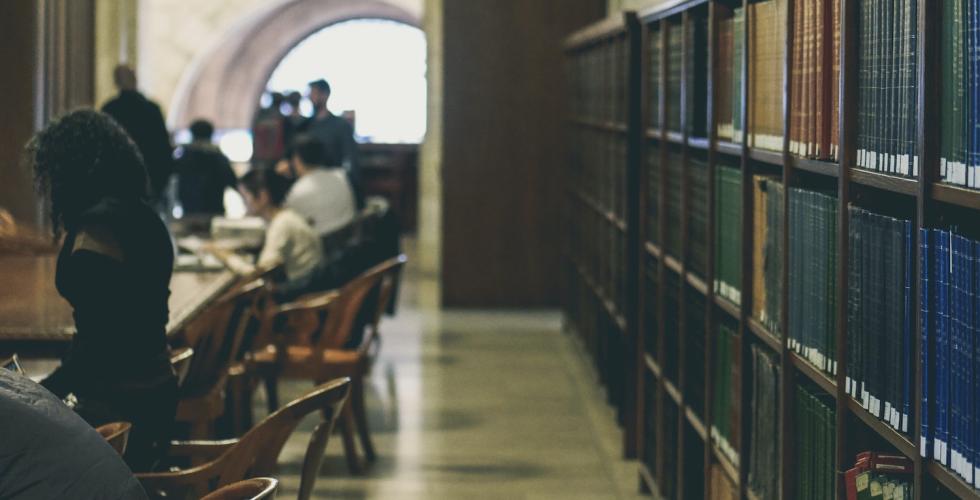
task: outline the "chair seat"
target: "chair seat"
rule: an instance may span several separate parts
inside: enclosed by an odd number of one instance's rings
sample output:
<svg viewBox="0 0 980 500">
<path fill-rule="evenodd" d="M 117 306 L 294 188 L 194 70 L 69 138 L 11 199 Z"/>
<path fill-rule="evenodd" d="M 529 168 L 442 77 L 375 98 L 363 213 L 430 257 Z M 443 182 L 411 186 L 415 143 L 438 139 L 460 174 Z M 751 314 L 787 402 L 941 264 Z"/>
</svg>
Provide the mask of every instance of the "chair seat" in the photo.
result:
<svg viewBox="0 0 980 500">
<path fill-rule="evenodd" d="M 176 411 L 175 420 L 181 422 L 193 422 L 202 418 L 209 419 L 214 419 L 223 415 L 225 408 L 224 399 L 223 384 L 217 386 L 208 393 L 202 395 L 191 397 L 184 397 L 179 400 Z"/>
<path fill-rule="evenodd" d="M 320 359 L 315 359 L 315 351 L 312 346 L 286 346 L 285 364 L 282 368 L 284 376 L 305 378 L 321 375 L 334 377 L 357 372 L 365 359 L 358 351 L 337 349 L 338 350 L 324 350 Z M 271 345 L 254 353 L 254 361 L 260 369 L 275 366 L 277 362 L 277 347 Z"/>
</svg>

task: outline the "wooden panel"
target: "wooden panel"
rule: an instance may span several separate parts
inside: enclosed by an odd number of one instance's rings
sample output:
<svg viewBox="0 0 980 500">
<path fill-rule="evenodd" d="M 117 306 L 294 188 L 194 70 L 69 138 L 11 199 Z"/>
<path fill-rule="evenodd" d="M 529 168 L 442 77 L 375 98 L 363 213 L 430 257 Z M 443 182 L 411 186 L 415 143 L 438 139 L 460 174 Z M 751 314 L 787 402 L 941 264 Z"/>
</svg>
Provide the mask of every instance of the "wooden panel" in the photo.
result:
<svg viewBox="0 0 980 500">
<path fill-rule="evenodd" d="M 3 181 L 0 185 L 0 206 L 10 210 L 19 221 L 34 224 L 37 214 L 30 172 L 20 165 L 21 152 L 34 127 L 34 97 L 33 85 L 36 66 L 34 55 L 36 44 L 35 36 L 36 12 L 35 2 L 23 1 L 5 1 L 0 4 L 0 28 L 4 41 L 0 46 L 0 66 L 3 72 L 3 90 L 0 94 L 0 107 L 3 111 L 3 118 L 0 122 L 0 177 Z"/>
<path fill-rule="evenodd" d="M 598 0 L 444 0 L 444 102 L 442 294 L 445 306 L 552 306 L 557 304 L 558 233 L 560 184 L 557 171 L 564 158 L 562 120 L 564 109 L 562 40 L 569 32 L 603 16 L 606 2 Z"/>
</svg>

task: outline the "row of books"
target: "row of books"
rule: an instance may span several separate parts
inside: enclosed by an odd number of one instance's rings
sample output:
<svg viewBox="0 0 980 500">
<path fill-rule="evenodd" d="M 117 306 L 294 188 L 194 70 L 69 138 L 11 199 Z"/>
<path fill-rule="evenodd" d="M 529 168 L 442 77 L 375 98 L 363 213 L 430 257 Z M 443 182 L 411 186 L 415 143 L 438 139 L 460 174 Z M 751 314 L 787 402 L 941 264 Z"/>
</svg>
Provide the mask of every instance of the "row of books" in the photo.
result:
<svg viewBox="0 0 980 500">
<path fill-rule="evenodd" d="M 840 29 L 840 0 L 796 0 L 793 18 L 793 42 L 791 64 L 791 92 L 789 149 L 791 153 L 805 157 L 824 160 L 836 160 L 838 156 L 839 131 Z"/>
<path fill-rule="evenodd" d="M 706 276 L 709 252 L 708 243 L 708 213 L 709 177 L 707 160 L 702 156 L 693 154 L 689 160 L 687 169 L 689 182 L 689 213 L 687 226 L 688 236 L 688 252 L 687 267 L 696 274 L 702 277 Z"/>
<path fill-rule="evenodd" d="M 738 343 L 736 330 L 724 322 L 717 325 L 714 343 L 712 370 L 713 375 L 712 420 L 710 427 L 710 436 L 718 445 L 723 454 L 736 466 L 739 462 L 739 458 L 737 450 L 739 421 L 738 415 L 739 379 L 735 360 L 738 356 Z"/>
<path fill-rule="evenodd" d="M 909 433 L 912 401 L 912 356 L 913 348 L 912 319 L 913 242 L 911 221 L 880 215 L 851 205 L 849 209 L 849 249 L 847 321 L 847 368 L 845 390 L 868 411 L 900 432 Z"/>
<path fill-rule="evenodd" d="M 705 374 L 706 345 L 705 324 L 705 296 L 697 292 L 689 286 L 685 286 L 685 321 L 684 348 L 685 360 L 684 364 L 685 374 L 683 389 L 685 396 L 685 402 L 692 411 L 703 420 L 704 416 L 704 406 L 706 385 Z"/>
<path fill-rule="evenodd" d="M 913 500 L 912 478 L 913 464 L 906 456 L 866 451 L 857 455 L 854 467 L 846 471 L 844 478 L 846 495 L 846 500 Z"/>
<path fill-rule="evenodd" d="M 921 256 L 921 308 L 920 315 L 923 394 L 921 402 L 921 452 L 953 470 L 969 483 L 980 486 L 980 387 L 980 341 L 977 337 L 980 327 L 980 265 L 980 242 L 951 231 L 922 228 L 920 232 Z"/>
<path fill-rule="evenodd" d="M 820 193 L 791 187 L 789 202 L 789 234 L 788 347 L 822 370 L 831 374 L 836 374 L 837 365 L 835 357 L 836 346 L 837 270 L 837 198 Z"/>
<path fill-rule="evenodd" d="M 785 23 L 788 0 L 768 0 L 748 4 L 748 31 L 749 45 L 747 65 L 749 86 L 748 127 L 748 143 L 750 147 L 769 150 L 781 151 L 783 146 L 783 69 L 785 57 L 786 35 Z"/>
<path fill-rule="evenodd" d="M 836 448 L 836 414 L 832 397 L 816 390 L 812 390 L 804 385 L 798 385 L 795 398 L 796 479 L 795 484 L 795 498 L 799 500 L 823 500 L 835 498 L 836 480 L 835 464 Z"/>
<path fill-rule="evenodd" d="M 627 140 L 622 134 L 583 128 L 573 132 L 575 140 L 568 174 L 571 187 L 594 201 L 602 210 L 612 213 L 620 220 L 626 220 L 627 202 L 626 196 L 627 184 Z"/>
<path fill-rule="evenodd" d="M 680 222 L 683 216 L 683 188 L 684 166 L 683 155 L 678 147 L 669 146 L 666 156 L 666 166 L 665 170 L 667 213 L 666 240 L 663 245 L 666 253 L 680 260 L 682 253 L 682 226 Z"/>
<path fill-rule="evenodd" d="M 613 302 L 619 313 L 623 313 L 625 301 L 627 280 L 626 270 L 627 237 L 618 227 L 613 225 L 603 216 L 596 212 L 592 204 L 576 196 L 571 196 L 567 208 L 569 221 L 566 244 L 569 258 L 604 296 L 603 298 Z"/>
<path fill-rule="evenodd" d="M 660 149 L 655 145 L 648 145 L 646 149 L 646 183 L 647 197 L 645 211 L 645 219 L 646 240 L 656 245 L 660 245 L 660 203 L 661 197 L 660 193 L 661 185 L 660 158 Z"/>
<path fill-rule="evenodd" d="M 917 128 L 918 77 L 917 70 L 917 16 L 918 2 L 914 0 L 861 0 L 860 4 L 858 54 L 857 166 L 890 174 L 914 177 L 918 175 Z"/>
<path fill-rule="evenodd" d="M 763 347 L 753 344 L 751 348 L 751 410 L 746 417 L 751 419 L 748 482 L 748 489 L 761 499 L 771 499 L 780 497 L 781 474 L 780 455 L 779 451 L 780 441 L 779 431 L 780 369 L 778 357 Z"/>
<path fill-rule="evenodd" d="M 575 53 L 569 61 L 568 71 L 572 85 L 570 89 L 571 109 L 574 117 L 604 122 L 626 123 L 628 70 L 627 65 L 627 46 L 625 37 L 617 37 Z"/>
<path fill-rule="evenodd" d="M 978 105 L 980 101 L 980 51 L 980 40 L 976 35 L 980 18 L 980 8 L 974 0 L 945 0 L 943 4 L 943 15 L 941 48 L 942 56 L 942 93 L 941 124 L 942 128 L 940 176 L 944 181 L 972 188 L 980 187 L 980 177 L 976 174 L 980 163 L 980 119 Z"/>
<path fill-rule="evenodd" d="M 778 179 L 756 174 L 753 178 L 754 201 L 753 208 L 753 269 L 752 284 L 753 294 L 752 315 L 771 332 L 778 335 L 781 330 L 780 322 L 782 302 L 782 257 L 784 212 L 783 205 L 785 195 L 783 185 Z"/>
<path fill-rule="evenodd" d="M 738 142 L 743 141 L 742 120 L 742 107 L 743 97 L 742 80 L 743 74 L 742 69 L 745 58 L 744 41 L 745 20 L 744 9 L 740 7 L 733 10 L 732 16 L 723 16 L 718 23 L 718 34 L 719 68 L 715 85 L 717 96 L 717 107 L 716 132 L 719 139 Z"/>
<path fill-rule="evenodd" d="M 742 223 L 742 175 L 740 169 L 719 165 L 715 172 L 715 225 L 716 229 L 715 240 L 715 265 L 714 290 L 716 294 L 736 304 L 740 304 L 741 298 Z"/>
</svg>

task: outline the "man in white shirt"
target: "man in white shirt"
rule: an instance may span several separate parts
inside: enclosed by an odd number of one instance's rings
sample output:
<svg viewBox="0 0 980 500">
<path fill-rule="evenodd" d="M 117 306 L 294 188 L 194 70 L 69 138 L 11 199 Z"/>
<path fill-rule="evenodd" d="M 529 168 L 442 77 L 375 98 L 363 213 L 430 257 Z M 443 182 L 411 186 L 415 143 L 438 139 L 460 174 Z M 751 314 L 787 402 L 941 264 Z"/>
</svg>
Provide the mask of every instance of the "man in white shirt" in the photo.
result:
<svg viewBox="0 0 980 500">
<path fill-rule="evenodd" d="M 326 146 L 311 135 L 301 135 L 296 138 L 293 144 L 292 161 L 293 167 L 298 178 L 287 195 L 284 206 L 294 211 L 309 221 L 315 232 L 322 237 L 344 227 L 354 219 L 356 211 L 352 187 L 343 168 L 334 166 Z"/>
</svg>

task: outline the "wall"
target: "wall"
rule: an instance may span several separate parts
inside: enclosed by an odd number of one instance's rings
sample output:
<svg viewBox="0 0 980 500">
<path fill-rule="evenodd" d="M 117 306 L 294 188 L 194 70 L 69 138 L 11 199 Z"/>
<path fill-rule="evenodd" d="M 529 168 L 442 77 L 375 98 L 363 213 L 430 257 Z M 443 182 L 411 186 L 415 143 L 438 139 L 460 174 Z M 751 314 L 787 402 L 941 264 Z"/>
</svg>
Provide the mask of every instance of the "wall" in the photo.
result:
<svg viewBox="0 0 980 500">
<path fill-rule="evenodd" d="M 198 62 L 203 59 L 231 33 L 254 19 L 282 9 L 299 0 L 139 0 L 139 76 L 141 88 L 161 105 L 166 113 L 180 92 L 181 83 Z M 409 11 L 421 19 L 423 0 L 382 0 Z M 322 4 L 331 4 L 332 0 L 322 0 Z"/>
<path fill-rule="evenodd" d="M 443 98 L 443 13 L 442 8 L 443 0 L 426 0 L 423 21 L 423 27 L 427 35 L 427 77 L 428 93 L 427 132 L 420 149 L 418 209 L 419 213 L 417 236 L 418 249 L 417 256 L 419 270 L 431 276 L 436 276 L 440 273 L 442 236 L 442 154 L 443 122 L 442 108 Z M 420 297 L 438 297 L 442 294 L 436 293 L 420 294 Z M 437 278 L 432 280 L 422 280 L 423 283 L 441 283 Z"/>
<path fill-rule="evenodd" d="M 554 306 L 558 301 L 558 231 L 560 191 L 556 173 L 564 158 L 564 108 L 562 39 L 570 32 L 606 15 L 606 2 L 601 0 L 443 0 L 443 170 L 442 297 L 445 306 L 510 307 Z"/>
</svg>

